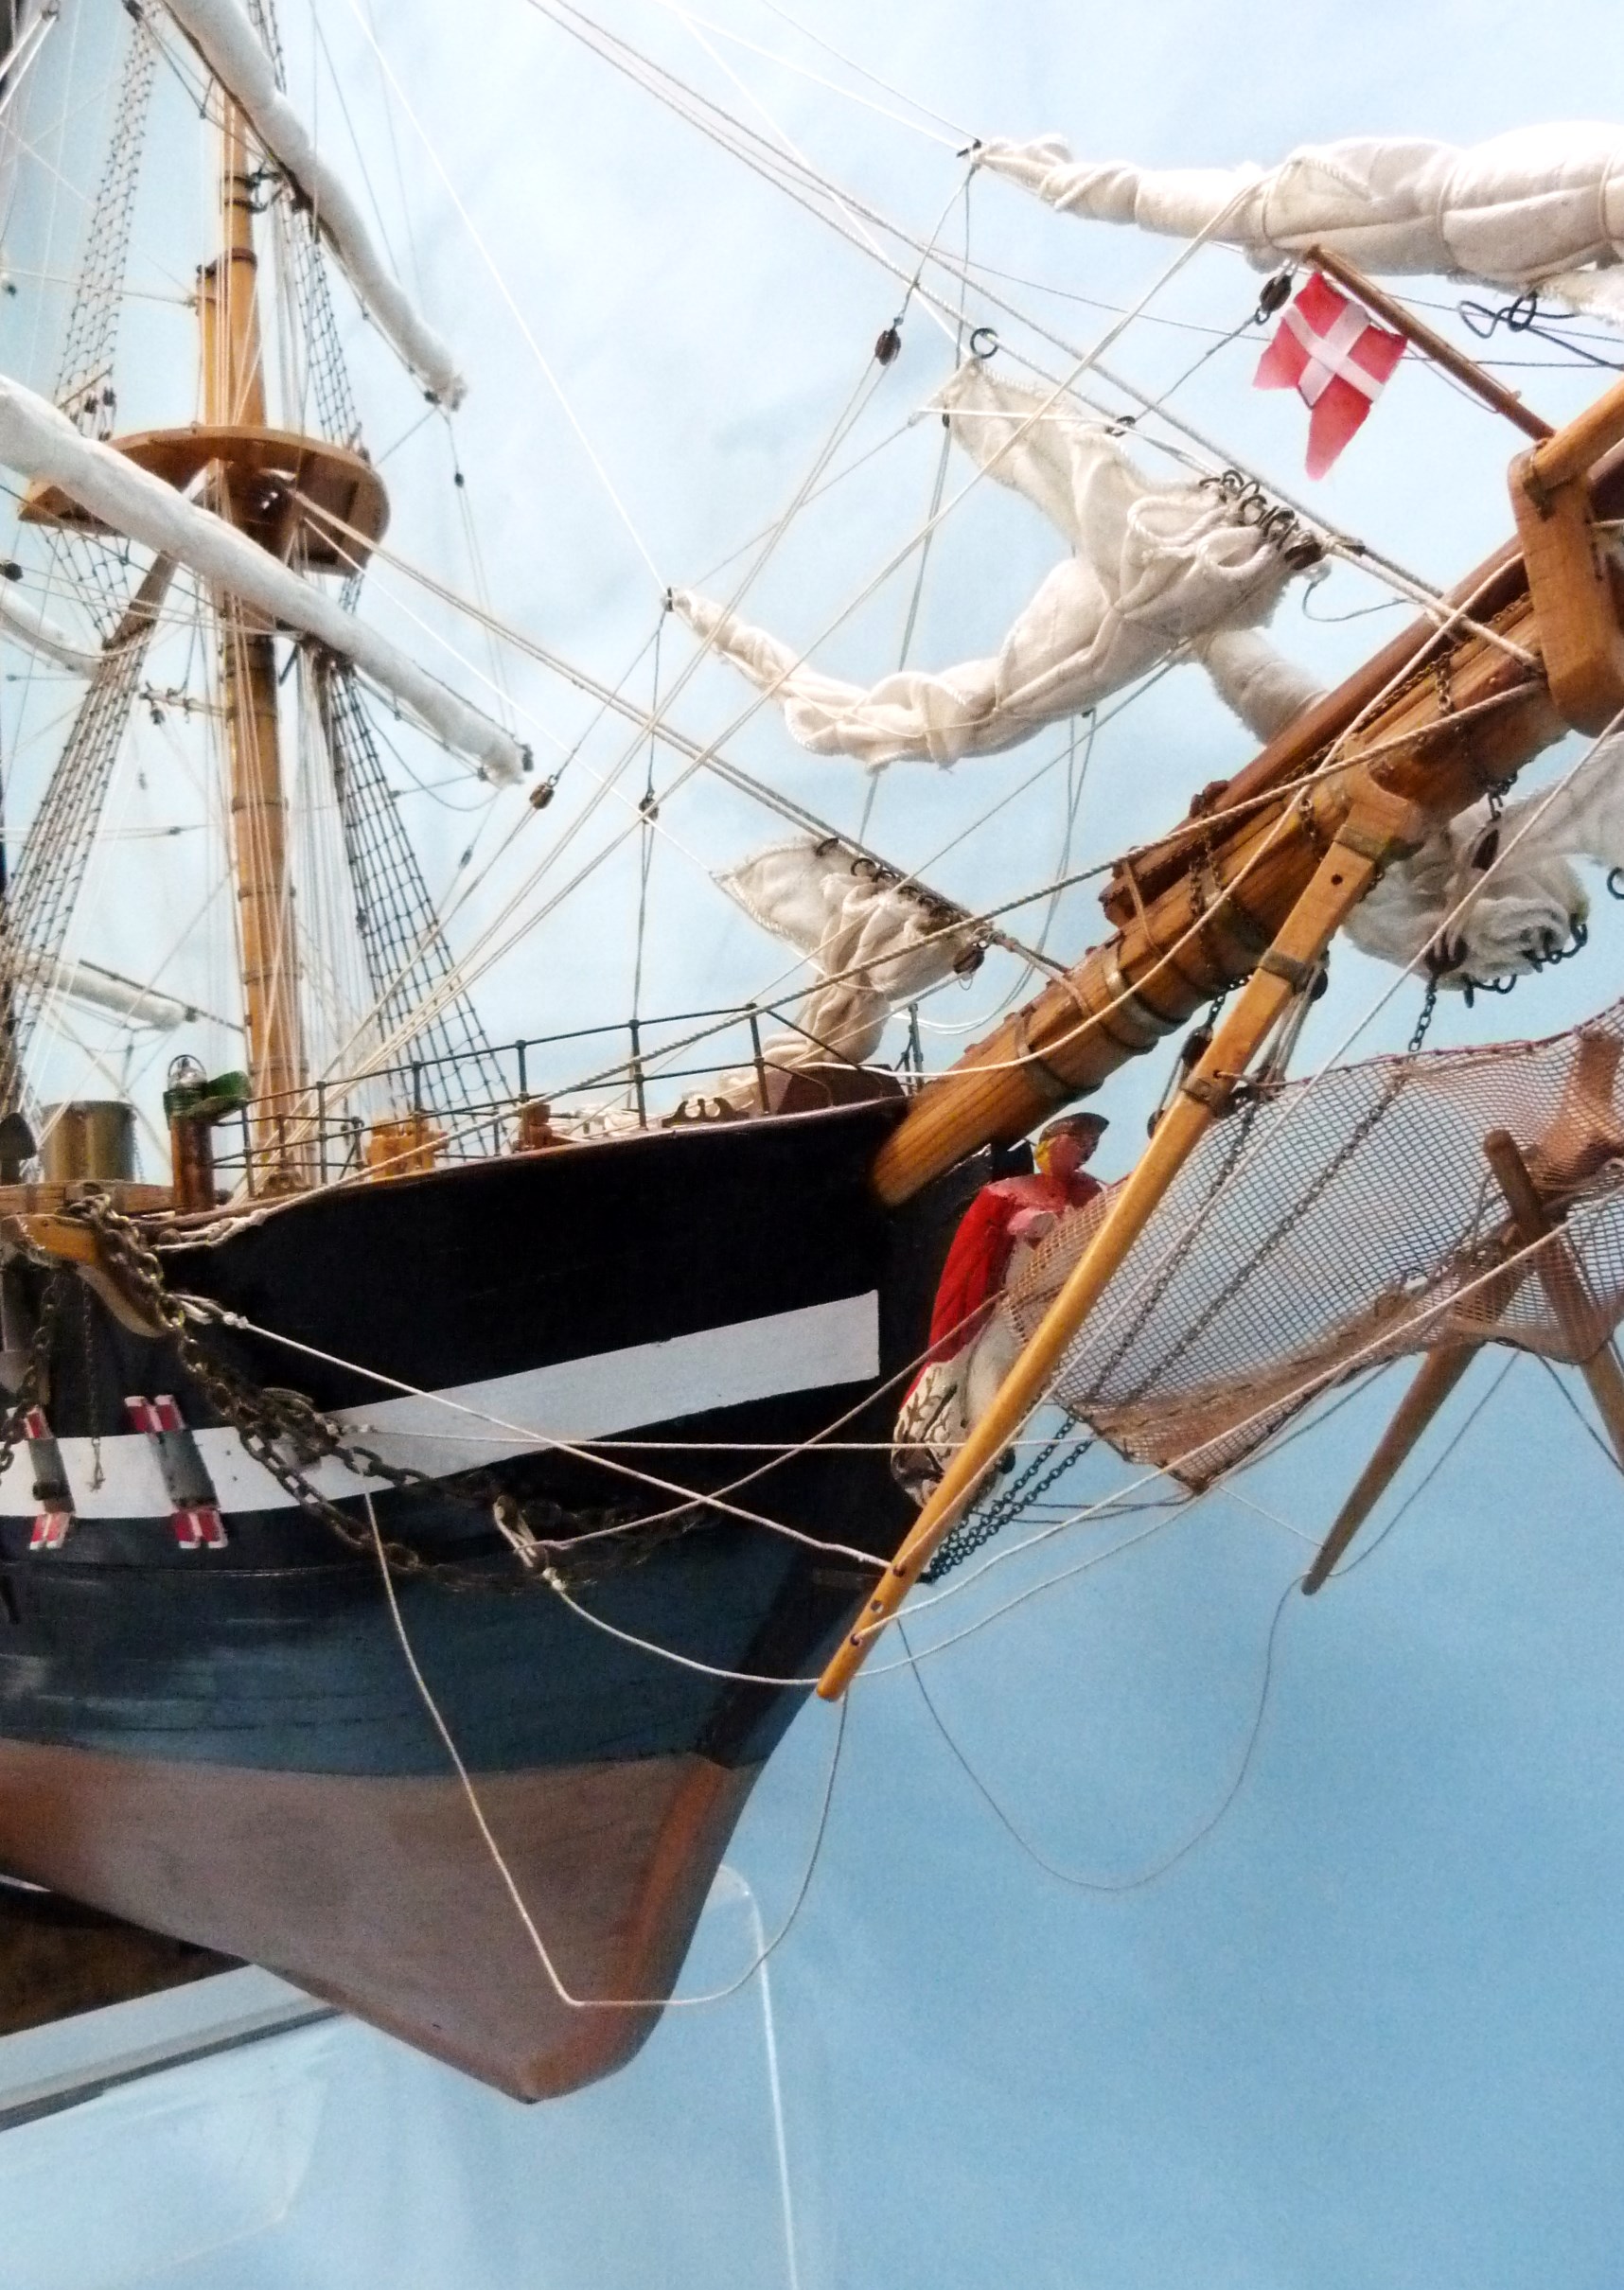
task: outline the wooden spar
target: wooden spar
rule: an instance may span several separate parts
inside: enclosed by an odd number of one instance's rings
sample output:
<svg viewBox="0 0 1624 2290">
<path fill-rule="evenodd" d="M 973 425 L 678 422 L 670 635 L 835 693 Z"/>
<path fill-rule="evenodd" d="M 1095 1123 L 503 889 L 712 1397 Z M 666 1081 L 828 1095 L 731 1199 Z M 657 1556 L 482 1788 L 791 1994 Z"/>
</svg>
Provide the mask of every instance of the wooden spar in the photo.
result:
<svg viewBox="0 0 1624 2290">
<path fill-rule="evenodd" d="M 1427 1355 L 1378 1447 L 1337 1516 L 1302 1584 L 1306 1595 L 1320 1588 L 1483 1342 L 1492 1340 L 1488 1331 L 1481 1339 L 1439 1347 Z M 1624 1045 L 1609 1034 L 1580 1033 L 1575 1063 L 1557 1117 L 1532 1152 L 1540 1169 L 1556 1188 L 1580 1183 L 1624 1150 L 1624 1136 L 1614 1112 L 1615 1081 Z M 1529 1260 L 1524 1245 L 1535 1229 L 1512 1220 L 1495 1243 L 1509 1259 L 1502 1272 L 1478 1292 L 1477 1309 L 1490 1323 L 1505 1315 L 1522 1283 L 1544 1259 Z M 1541 1196 L 1523 1157 L 1503 1131 L 1485 1139 L 1485 1156 L 1506 1170 L 1501 1189 L 1517 1188 L 1526 1218 L 1530 1200 L 1539 1210 Z M 1576 1342 L 1569 1295 L 1564 1287 L 1557 1306 L 1575 1351 L 1589 1348 L 1589 1335 Z M 1608 1348 L 1602 1373 L 1613 1358 Z"/>
<path fill-rule="evenodd" d="M 285 1113 L 302 1080 L 296 960 L 287 864 L 287 802 L 282 784 L 274 646 L 270 631 L 250 624 L 241 607 L 223 594 L 217 599 L 222 700 L 230 762 L 232 855 L 237 890 L 250 1072 L 255 1098 L 277 1100 Z M 254 185 L 242 113 L 227 98 L 224 109 L 221 189 L 224 228 L 221 254 L 201 273 L 201 309 L 204 419 L 221 430 L 264 432 L 267 415 L 253 239 Z M 221 461 L 214 505 L 221 516 L 263 538 L 250 490 L 233 483 L 233 465 Z M 263 1125 L 256 1143 L 276 1153 L 276 1135 Z M 297 1181 L 296 1158 L 280 1175 Z"/>
<path fill-rule="evenodd" d="M 981 1142 L 1025 1131 L 1049 1104 L 1087 1087 L 1190 1013 L 1193 978 L 1238 959 L 1249 980 L 1194 1071 L 1183 1082 L 1141 1158 L 980 1419 L 972 1429 L 820 1682 L 820 1695 L 837 1700 L 995 1461 L 1044 1397 L 1068 1348 L 1294 994 L 1303 992 L 1333 934 L 1390 860 L 1420 846 L 1434 824 L 1464 809 L 1489 780 L 1509 778 L 1558 731 L 1542 677 L 1475 629 L 1459 640 L 1421 687 L 1403 683 L 1369 711 L 1336 760 L 1293 795 L 1210 845 L 1136 923 L 975 1050 L 916 1104 L 875 1160 L 874 1188 L 888 1204 L 902 1201 Z M 1500 636 L 1537 655 L 1542 629 L 1525 581 L 1498 616 Z M 1450 718 L 1503 694 L 1506 701 L 1457 725 Z M 1359 759 L 1361 746 L 1381 749 L 1380 781 Z M 1267 943 L 1238 957 L 1247 926 Z M 1624 1464 L 1624 1378 L 1615 1442 Z M 1038 1018 L 1051 1030 L 1033 1038 Z"/>
<path fill-rule="evenodd" d="M 1568 724 L 1596 734 L 1605 731 L 1624 705 L 1624 630 L 1620 629 L 1613 588 L 1611 558 L 1595 529 L 1588 490 L 1581 476 L 1548 490 L 1536 484 L 1531 454 L 1513 463 L 1510 490 L 1530 590 L 1545 632 L 1545 669 L 1553 702 Z"/>
<path fill-rule="evenodd" d="M 1552 426 L 1525 405 L 1521 398 L 1346 259 L 1316 244 L 1306 249 L 1303 259 L 1347 288 L 1367 308 L 1479 398 L 1488 408 L 1511 421 L 1527 435 L 1541 442 L 1554 435 Z"/>
<path fill-rule="evenodd" d="M 1465 1343 L 1440 1347 L 1427 1353 L 1377 1447 L 1333 1523 L 1300 1586 L 1304 1595 L 1313 1595 L 1321 1588 L 1356 1534 L 1481 1348 L 1478 1345 Z"/>
<path fill-rule="evenodd" d="M 1569 724 L 1595 734 L 1606 731 L 1624 707 L 1624 630 L 1620 627 L 1614 552 L 1598 532 L 1588 472 L 1594 457 L 1624 437 L 1623 383 L 1608 392 L 1564 431 L 1511 465 L 1510 493 L 1530 593 L 1542 625 L 1545 672 L 1553 702 Z"/>
<path fill-rule="evenodd" d="M 1519 1238 L 1525 1246 L 1539 1247 L 1533 1261 L 1536 1275 L 1574 1352 L 1601 1417 L 1619 1465 L 1624 1469 L 1624 1377 L 1606 1328 L 1581 1300 L 1587 1294 L 1583 1275 L 1569 1244 L 1543 1201 L 1523 1155 L 1509 1133 L 1497 1129 L 1485 1141 L 1485 1152 L 1506 1199 Z"/>
<path fill-rule="evenodd" d="M 1227 1109 L 1234 1086 L 1295 995 L 1305 991 L 1332 937 L 1386 863 L 1423 839 L 1427 815 L 1368 781 L 1361 784 L 1319 866 L 1199 1063 L 1173 1098 L 1138 1165 L 1113 1197 L 1111 1208 L 979 1422 L 972 1429 L 818 1685 L 823 1699 L 838 1699 L 864 1660 L 873 1636 L 900 1606 L 913 1581 L 973 1497 L 984 1476 L 1047 1391 L 1068 1348 L 1204 1134 Z"/>
<path fill-rule="evenodd" d="M 1563 730 L 1537 674 L 1512 653 L 1471 636 L 1451 650 L 1446 679 L 1427 670 L 1394 692 L 1343 744 L 1337 762 L 1297 789 L 1207 828 L 1164 886 L 1104 944 L 964 1054 L 954 1068 L 925 1089 L 877 1157 L 873 1179 L 883 1202 L 897 1206 L 973 1150 L 1021 1136 L 1066 1099 L 1095 1089 L 1115 1069 L 1176 1030 L 1215 995 L 1248 977 L 1304 891 L 1352 802 L 1363 746 L 1382 747 L 1382 783 L 1396 795 L 1447 819 L 1510 776 Z M 1513 643 L 1532 644 L 1537 634 L 1526 594 L 1501 617 Z M 1481 704 L 1483 712 L 1457 725 L 1448 718 Z M 1312 755 L 1299 764 L 1305 780 L 1313 769 Z"/>
<path fill-rule="evenodd" d="M 1615 385 L 1533 451 L 1531 458 L 1533 475 L 1539 485 L 1550 490 L 1575 478 L 1588 476 L 1601 457 L 1624 440 L 1624 381 Z"/>
<path fill-rule="evenodd" d="M 1350 797 L 1350 776 L 1365 748 L 1380 749 L 1383 784 L 1447 819 L 1513 774 L 1567 729 L 1536 665 L 1547 633 L 1531 597 L 1521 554 L 1513 542 L 1496 553 L 1444 599 L 1445 607 L 1492 625 L 1499 644 L 1471 627 L 1418 623 L 1274 739 L 1235 779 L 1198 801 L 1198 817 L 1121 866 L 1103 903 L 1120 929 L 923 1090 L 875 1161 L 874 1187 L 887 1206 L 900 1205 L 969 1153 L 1021 1136 L 1068 1098 L 1094 1090 L 1119 1066 L 1178 1029 L 1216 995 L 1245 978 L 1306 886 Z M 1615 449 L 1589 483 L 1594 512 L 1607 517 L 1624 511 L 1624 449 Z M 1509 642 L 1537 661 L 1531 670 L 1503 646 Z M 1563 430 L 1534 456 L 1566 447 Z M 1594 436 L 1616 433 L 1583 415 Z"/>
</svg>

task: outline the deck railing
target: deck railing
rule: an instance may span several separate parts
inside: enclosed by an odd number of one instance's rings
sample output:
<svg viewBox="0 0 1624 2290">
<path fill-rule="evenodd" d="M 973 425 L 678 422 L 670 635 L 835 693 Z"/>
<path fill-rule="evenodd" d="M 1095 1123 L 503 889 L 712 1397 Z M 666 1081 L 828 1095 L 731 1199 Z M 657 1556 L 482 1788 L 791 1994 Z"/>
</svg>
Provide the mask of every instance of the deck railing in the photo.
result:
<svg viewBox="0 0 1624 2290">
<path fill-rule="evenodd" d="M 669 1125 L 678 1120 L 741 1118 L 775 1109 L 789 1089 L 796 1111 L 851 1096 L 845 1078 L 864 1070 L 779 1012 L 751 1003 L 579 1028 L 460 1054 L 401 1060 L 316 1081 L 303 1089 L 252 1100 L 217 1129 L 213 1165 L 223 1188 L 248 1195 L 381 1175 Z M 918 1024 L 910 1022 L 904 1054 L 894 1066 L 869 1066 L 912 1090 L 921 1081 Z M 800 1039 L 793 1062 L 783 1049 L 786 1036 Z"/>
</svg>

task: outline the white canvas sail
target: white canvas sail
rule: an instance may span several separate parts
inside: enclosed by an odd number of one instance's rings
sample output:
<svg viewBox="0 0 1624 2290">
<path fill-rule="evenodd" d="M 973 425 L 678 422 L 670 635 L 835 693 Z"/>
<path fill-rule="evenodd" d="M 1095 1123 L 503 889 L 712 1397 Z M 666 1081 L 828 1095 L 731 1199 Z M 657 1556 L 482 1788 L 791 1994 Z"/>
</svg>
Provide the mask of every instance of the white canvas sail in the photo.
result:
<svg viewBox="0 0 1624 2290">
<path fill-rule="evenodd" d="M 1276 540 L 1241 518 L 1219 489 L 1196 481 L 1154 484 L 1140 473 L 1116 434 L 1052 394 L 997 379 L 981 361 L 962 366 L 937 399 L 956 443 L 994 479 L 1030 499 L 1070 542 L 1074 554 L 1048 575 L 993 656 L 932 674 L 903 669 L 867 689 L 828 676 L 800 661 L 796 648 L 691 591 L 678 591 L 673 602 L 692 628 L 781 705 L 792 738 L 816 753 L 847 755 L 874 767 L 907 758 L 944 765 L 1009 748 L 1042 726 L 1089 708 L 1177 651 L 1229 628 L 1253 626 L 1268 618 L 1294 568 Z"/>
<path fill-rule="evenodd" d="M 1017 183 L 1060 211 L 1183 238 L 1205 235 L 1240 249 L 1262 269 L 1299 255 L 1317 241 L 1372 273 L 1448 274 L 1508 288 L 1548 290 L 1576 306 L 1624 321 L 1624 290 L 1615 283 L 1624 246 L 1624 127 L 1578 121 L 1526 127 L 1468 147 L 1422 137 L 1358 137 L 1299 148 L 1273 167 L 1150 168 L 1119 160 L 1076 160 L 1062 137 L 989 142 L 977 153 L 980 167 Z"/>
<path fill-rule="evenodd" d="M 0 631 L 28 652 L 74 673 L 87 675 L 94 671 L 102 655 L 79 643 L 43 610 L 12 598 L 0 587 Z"/>
<path fill-rule="evenodd" d="M 1224 629 L 1192 645 L 1192 654 L 1206 669 L 1220 698 L 1260 740 L 1267 742 L 1323 695 L 1317 679 L 1287 658 L 1253 628 Z"/>
<path fill-rule="evenodd" d="M 1389 868 L 1344 925 L 1352 943 L 1379 959 L 1406 966 L 1423 956 L 1441 985 L 1457 988 L 1528 974 L 1563 950 L 1589 914 L 1589 898 L 1572 861 L 1584 860 L 1609 870 L 1624 865 L 1624 736 L 1605 738 L 1563 784 L 1505 802 L 1497 817 L 1482 802 L 1434 832 L 1417 852 Z"/>
<path fill-rule="evenodd" d="M 522 771 L 522 751 L 510 735 L 408 659 L 397 647 L 244 535 L 106 446 L 84 436 L 51 403 L 11 379 L 0 376 L 0 463 L 28 479 L 54 484 L 114 530 L 185 565 L 203 579 L 296 633 L 308 635 L 353 664 L 415 713 L 448 745 L 471 758 L 496 782 L 513 782 Z"/>
<path fill-rule="evenodd" d="M 800 838 L 757 853 L 736 868 L 717 874 L 716 881 L 760 925 L 806 955 L 821 981 L 805 999 L 795 1030 L 773 1035 L 763 1047 L 768 1066 L 798 1070 L 834 1061 L 858 1064 L 874 1055 L 893 1010 L 979 960 L 980 938 L 968 918 L 919 887 L 897 880 L 842 844 Z"/>
<path fill-rule="evenodd" d="M 203 1014 L 195 1006 L 90 962 L 43 959 L 23 953 L 11 975 L 37 986 L 44 995 L 58 995 L 112 1015 L 132 1026 L 172 1031 Z"/>
<path fill-rule="evenodd" d="M 200 51 L 209 70 L 240 106 L 268 158 L 286 173 L 298 195 L 308 203 L 317 225 L 366 310 L 408 367 L 438 401 L 454 409 L 467 389 L 449 346 L 421 316 L 377 249 L 353 194 L 319 149 L 315 136 L 278 86 L 272 60 L 236 0 L 164 0 L 169 13 Z"/>
</svg>

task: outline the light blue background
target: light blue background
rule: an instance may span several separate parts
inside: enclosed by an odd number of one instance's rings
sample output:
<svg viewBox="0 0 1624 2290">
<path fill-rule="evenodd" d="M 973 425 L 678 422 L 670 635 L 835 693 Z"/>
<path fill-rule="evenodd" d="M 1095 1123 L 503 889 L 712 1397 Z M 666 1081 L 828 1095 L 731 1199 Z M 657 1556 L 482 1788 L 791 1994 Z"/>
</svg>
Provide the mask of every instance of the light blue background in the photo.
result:
<svg viewBox="0 0 1624 2290">
<path fill-rule="evenodd" d="M 1616 1477 L 1540 1366 L 1522 1361 L 1371 1561 L 1312 1606 L 1287 1601 L 1257 1752 L 1226 1818 L 1164 1878 L 1111 1898 L 1067 1888 L 1024 1857 L 955 1766 L 906 1673 L 868 1681 L 856 1696 L 825 1843 L 803 1913 L 771 1964 L 802 2283 L 866 2290 L 1013 2281 L 1079 2290 L 1615 2289 L 1624 2259 L 1619 1899 L 1624 1884 L 1624 1513 Z M 0 2281 L 482 2288 L 484 2284 L 780 2284 L 786 2265 L 758 1995 L 669 2017 L 637 2063 L 602 2088 L 527 2113 L 358 2029 L 314 2031 L 0 2140 Z M 779 512 L 855 383 L 898 291 L 873 263 L 606 71 L 518 0 L 380 10 L 380 33 L 434 147 L 665 579 L 683 584 Z M 1078 149 L 1170 163 L 1273 158 L 1302 139 L 1369 131 L 1476 138 L 1533 118 L 1622 112 L 1617 12 L 1597 5 L 1046 5 L 948 9 L 803 0 L 834 44 L 983 135 L 1065 130 Z M 1004 1806 L 1053 1861 L 1104 1878 L 1132 1876 L 1196 1830 L 1230 1788 L 1255 1718 L 1277 1605 L 1391 1408 L 1386 1386 L 1242 1482 L 1274 1520 L 1218 1496 L 944 1653 L 927 1673 L 944 1717 Z M 408 121 L 388 122 L 375 64 L 345 0 L 320 0 L 320 19 L 397 239 L 411 216 L 426 302 L 461 344 L 474 387 L 457 433 L 494 591 L 507 617 L 613 680 L 653 628 L 659 586 L 626 535 Z M 1503 537 L 1509 431 L 1407 367 L 1315 504 L 1442 582 Z M 670 1009 L 750 991 L 783 966 L 701 872 L 768 838 L 739 797 L 700 784 L 670 806 L 655 859 L 657 1000 Z M 921 424 L 805 519 L 750 600 L 768 625 L 809 642 L 924 515 L 940 433 Z M 1246 741 L 1184 670 L 1099 738 L 1083 818 L 1082 864 L 1178 816 L 1194 785 L 1244 761 Z M 781 127 L 853 191 L 928 233 L 958 179 L 952 151 L 731 50 Z M 989 647 L 1057 547 L 1030 511 L 982 487 L 933 551 L 915 659 L 944 662 Z M 493 1031 L 537 1031 L 625 1009 L 630 852 L 488 981 Z M 986 180 L 972 194 L 977 255 L 1107 303 L 1141 292 L 1174 250 L 1062 220 Z M 799 1718 L 732 1848 L 774 1930 L 805 1866 L 833 1725 L 818 1705 Z M 919 864 L 1054 749 L 885 779 L 872 832 L 888 854 Z M 940 887 L 978 907 L 1044 881 L 1059 843 L 1055 773 L 930 871 Z M 1624 930 L 1602 898 L 1589 958 L 1501 1001 L 1442 1012 L 1435 1040 L 1552 1030 L 1616 995 Z M 1299 408 L 1248 393 L 1246 347 L 1222 353 L 1175 401 L 1288 487 L 1301 486 Z M 390 461 L 405 553 L 457 566 L 463 543 L 436 429 Z M 856 772 L 800 755 L 763 714 L 732 751 L 850 827 L 862 803 Z M 1144 1518 L 1060 1539 L 914 1628 L 915 1645 L 1139 1532 Z M 919 405 L 946 370 L 947 347 L 916 311 L 857 449 Z M 665 9 L 620 5 L 612 23 L 733 110 L 744 101 Z M 1256 281 L 1213 250 L 1156 308 L 1226 328 L 1244 317 Z M 1312 627 L 1289 601 L 1277 637 L 1329 677 L 1396 629 L 1400 614 Z M 820 651 L 857 675 L 893 664 L 911 571 Z M 1337 1046 L 1390 976 L 1345 953 L 1304 1056 Z M 410 393 L 347 322 L 380 439 L 415 419 Z M 1118 355 L 1146 383 L 1171 380 L 1203 338 L 1141 327 Z M 848 79 L 763 6 L 713 0 L 717 22 Z M 750 1961 L 745 1920 L 719 1909 L 686 1979 L 701 1986 Z M 588 712 L 539 670 L 514 671 L 519 705 L 567 737 Z M 1160 1066 L 1113 1091 L 1106 1167 L 1125 1167 Z M 711 736 L 741 712 L 739 687 L 712 668 L 676 713 Z M 342 137 L 306 16 L 288 22 L 295 88 Z M 1540 367 L 1510 378 L 1558 414 L 1595 385 Z M 1406 986 L 1359 1040 L 1359 1053 L 1403 1041 L 1419 999 Z M 519 872 L 585 798 L 579 771 L 511 859 Z M 1099 930 L 1086 889 L 1065 900 L 1052 942 L 1080 950 Z M 1011 981 L 993 966 L 935 1013 L 966 1022 Z M 464 830 L 420 807 L 432 865 L 449 880 Z M 1103 316 L 1023 291 L 1080 347 Z M 1469 1377 L 1427 1455 L 1438 1456 L 1498 1368 Z M 1338 572 L 1314 610 L 1354 610 L 1380 592 Z M 598 733 L 587 766 L 607 768 L 624 743 Z"/>
</svg>

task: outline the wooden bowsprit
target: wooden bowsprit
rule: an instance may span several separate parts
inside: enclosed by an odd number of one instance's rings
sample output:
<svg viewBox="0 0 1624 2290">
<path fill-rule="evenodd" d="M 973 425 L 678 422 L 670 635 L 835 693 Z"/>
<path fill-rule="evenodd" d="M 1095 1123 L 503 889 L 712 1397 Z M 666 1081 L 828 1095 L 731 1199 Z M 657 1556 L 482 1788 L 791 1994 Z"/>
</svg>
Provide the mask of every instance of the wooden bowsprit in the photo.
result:
<svg viewBox="0 0 1624 2290">
<path fill-rule="evenodd" d="M 1044 1397 L 1078 1331 L 1204 1135 L 1227 1108 L 1236 1086 L 1294 996 L 1308 990 L 1330 941 L 1387 863 L 1421 846 L 1432 824 L 1430 814 L 1366 780 L 1312 880 L 1193 1070 L 1186 1077 L 1139 1163 L 1114 1198 L 1112 1207 L 986 1411 L 970 1432 L 871 1596 L 857 1624 L 825 1668 L 817 1690 L 826 1700 L 838 1699 L 860 1665 L 874 1638 L 899 1608 L 915 1579 L 974 1497 L 987 1472 Z"/>
<path fill-rule="evenodd" d="M 1514 703 L 1457 736 L 1453 714 L 1478 692 L 1447 689 L 1456 663 L 1475 656 L 1479 676 L 1489 663 L 1479 638 L 1439 655 L 1443 696 L 1399 690 L 1386 713 L 1414 714 L 1400 750 L 1379 767 L 1334 752 L 1351 731 L 1386 732 L 1368 712 L 1404 678 L 1403 660 L 1383 657 L 1281 735 L 1227 791 L 1230 808 L 1277 784 L 1289 757 L 1308 766 L 1308 783 L 1248 852 L 1213 841 L 1220 807 L 1207 813 L 1161 879 L 1149 905 L 1135 883 L 1139 942 L 1130 961 L 1128 928 L 928 1088 L 876 1158 L 874 1185 L 883 1202 L 895 1206 L 978 1145 L 1019 1135 L 1063 1099 L 1093 1086 L 1196 1007 L 1199 990 L 1174 960 L 1178 949 L 1250 920 L 1233 894 L 1251 868 L 1276 867 L 1265 906 L 1282 894 L 1309 843 L 1325 851 L 1199 1064 L 1180 1087 L 1140 1160 L 980 1420 L 972 1429 L 820 1681 L 819 1695 L 836 1700 L 1003 1450 L 1048 1394 L 1067 1351 L 1166 1193 L 1347 916 L 1391 860 L 1418 848 L 1431 829 L 1517 771 L 1567 723 L 1588 729 L 1624 685 L 1619 596 L 1597 523 L 1593 466 L 1624 438 L 1624 383 L 1513 465 L 1512 486 L 1524 562 L 1511 551 L 1481 570 L 1472 593 L 1479 611 L 1492 596 L 1505 625 L 1496 639 L 1527 661 L 1528 638 L 1539 654 L 1530 680 L 1505 696 Z M 1191 930 L 1158 951 L 1154 924 L 1185 900 Z M 1297 854 L 1275 866 L 1270 842 L 1296 830 Z M 1152 1008 L 1142 988 L 1155 978 L 1177 1007 Z M 1509 664 L 1502 653 L 1485 681 L 1485 697 Z M 1430 1420 L 1443 1392 L 1419 1394 Z M 1034 1038 L 1034 1024 L 1046 1018 L 1054 1035 Z M 1624 1436 L 1624 1378 L 1619 1378 L 1619 1431 Z"/>
</svg>

